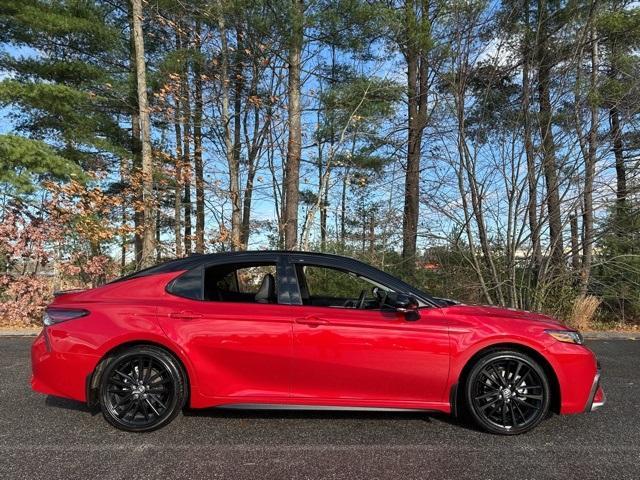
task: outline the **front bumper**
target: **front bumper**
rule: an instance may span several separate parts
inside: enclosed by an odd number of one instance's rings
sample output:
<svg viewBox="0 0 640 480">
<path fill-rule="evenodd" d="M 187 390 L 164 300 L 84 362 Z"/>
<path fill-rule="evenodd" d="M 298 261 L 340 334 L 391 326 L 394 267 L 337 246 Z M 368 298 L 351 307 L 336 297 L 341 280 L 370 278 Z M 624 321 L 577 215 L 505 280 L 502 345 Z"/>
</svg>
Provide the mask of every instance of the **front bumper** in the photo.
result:
<svg viewBox="0 0 640 480">
<path fill-rule="evenodd" d="M 596 410 L 600 408 L 605 405 L 606 400 L 606 396 L 600 384 L 601 370 L 598 364 L 598 369 L 593 381 L 589 398 L 588 402 L 585 409 L 585 412 L 591 412 Z"/>
</svg>

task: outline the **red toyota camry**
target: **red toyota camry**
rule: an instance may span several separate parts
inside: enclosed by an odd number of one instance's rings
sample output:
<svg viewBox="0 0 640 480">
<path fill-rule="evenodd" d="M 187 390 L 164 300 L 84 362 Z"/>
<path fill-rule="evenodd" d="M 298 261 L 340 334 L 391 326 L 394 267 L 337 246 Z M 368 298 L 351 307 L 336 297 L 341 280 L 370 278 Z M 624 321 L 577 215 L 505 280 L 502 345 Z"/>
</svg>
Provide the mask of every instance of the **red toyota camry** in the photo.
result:
<svg viewBox="0 0 640 480">
<path fill-rule="evenodd" d="M 605 404 L 598 363 L 593 353 L 582 344 L 582 335 L 543 315 L 501 308 L 463 305 L 433 297 L 381 271 L 353 259 L 323 254 L 292 252 L 245 252 L 193 256 L 165 263 L 94 289 L 60 294 L 46 310 L 43 330 L 32 346 L 33 390 L 98 405 L 109 423 L 128 431 L 148 431 L 168 424 L 184 407 L 311 408 L 382 410 L 405 409 L 467 414 L 482 428 L 493 433 L 516 434 L 531 430 L 551 412 L 570 414 L 591 411 Z"/>
</svg>

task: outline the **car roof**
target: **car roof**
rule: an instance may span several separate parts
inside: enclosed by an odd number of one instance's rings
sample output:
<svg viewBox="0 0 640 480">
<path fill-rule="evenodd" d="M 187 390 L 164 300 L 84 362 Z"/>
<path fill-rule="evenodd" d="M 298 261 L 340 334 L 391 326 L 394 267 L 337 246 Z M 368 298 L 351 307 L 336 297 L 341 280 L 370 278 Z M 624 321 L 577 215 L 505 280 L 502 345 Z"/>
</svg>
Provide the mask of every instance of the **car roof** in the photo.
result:
<svg viewBox="0 0 640 480">
<path fill-rule="evenodd" d="M 145 269 L 140 270 L 114 280 L 111 283 L 129 279 L 162 273 L 167 273 L 185 270 L 190 270 L 200 265 L 213 264 L 227 259 L 242 260 L 251 260 L 270 259 L 276 256 L 293 256 L 310 259 L 315 258 L 319 258 L 332 259 L 343 263 L 346 267 L 350 264 L 367 265 L 357 260 L 349 257 L 326 253 L 284 250 L 249 250 L 245 251 L 234 251 L 205 254 L 201 254 L 195 253 L 183 258 L 170 260 Z"/>
<path fill-rule="evenodd" d="M 284 256 L 288 256 L 291 263 L 303 264 L 307 262 L 318 261 L 325 265 L 344 270 L 355 270 L 365 275 L 384 280 L 382 283 L 390 284 L 403 291 L 413 294 L 432 304 L 436 303 L 432 296 L 403 281 L 402 280 L 364 262 L 353 258 L 329 253 L 299 251 L 283 250 L 259 250 L 255 251 L 236 251 L 205 254 L 192 254 L 187 257 L 171 260 L 133 273 L 115 280 L 110 283 L 157 274 L 191 270 L 202 265 L 214 265 L 218 263 L 226 263 L 236 261 L 276 261 Z"/>
</svg>

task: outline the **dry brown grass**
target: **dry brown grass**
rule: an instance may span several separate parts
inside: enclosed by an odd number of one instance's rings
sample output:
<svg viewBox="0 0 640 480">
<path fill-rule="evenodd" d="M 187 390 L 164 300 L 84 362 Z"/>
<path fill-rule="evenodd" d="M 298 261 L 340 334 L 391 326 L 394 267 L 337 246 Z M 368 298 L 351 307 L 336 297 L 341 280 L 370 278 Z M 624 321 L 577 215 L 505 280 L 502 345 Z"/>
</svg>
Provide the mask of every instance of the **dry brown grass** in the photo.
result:
<svg viewBox="0 0 640 480">
<path fill-rule="evenodd" d="M 567 323 L 572 327 L 578 330 L 590 330 L 592 327 L 592 323 L 596 312 L 601 302 L 597 297 L 588 295 L 579 297 L 574 302 L 570 316 Z"/>
</svg>

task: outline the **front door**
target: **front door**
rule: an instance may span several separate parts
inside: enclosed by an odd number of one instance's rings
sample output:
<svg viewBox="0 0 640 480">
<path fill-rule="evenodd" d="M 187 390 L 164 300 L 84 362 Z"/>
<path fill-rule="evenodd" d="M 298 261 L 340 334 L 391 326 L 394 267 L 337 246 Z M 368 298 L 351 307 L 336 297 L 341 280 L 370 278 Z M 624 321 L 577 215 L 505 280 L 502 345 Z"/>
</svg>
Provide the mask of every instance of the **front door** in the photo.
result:
<svg viewBox="0 0 640 480">
<path fill-rule="evenodd" d="M 449 365 L 449 339 L 447 321 L 438 308 L 421 307 L 419 321 L 407 321 L 402 313 L 380 307 L 379 298 L 384 295 L 384 286 L 365 278 L 327 266 L 307 264 L 296 268 L 303 305 L 290 307 L 294 319 L 293 332 L 294 365 L 292 371 L 292 395 L 309 403 L 374 405 L 403 406 L 448 403 L 446 388 Z"/>
</svg>

